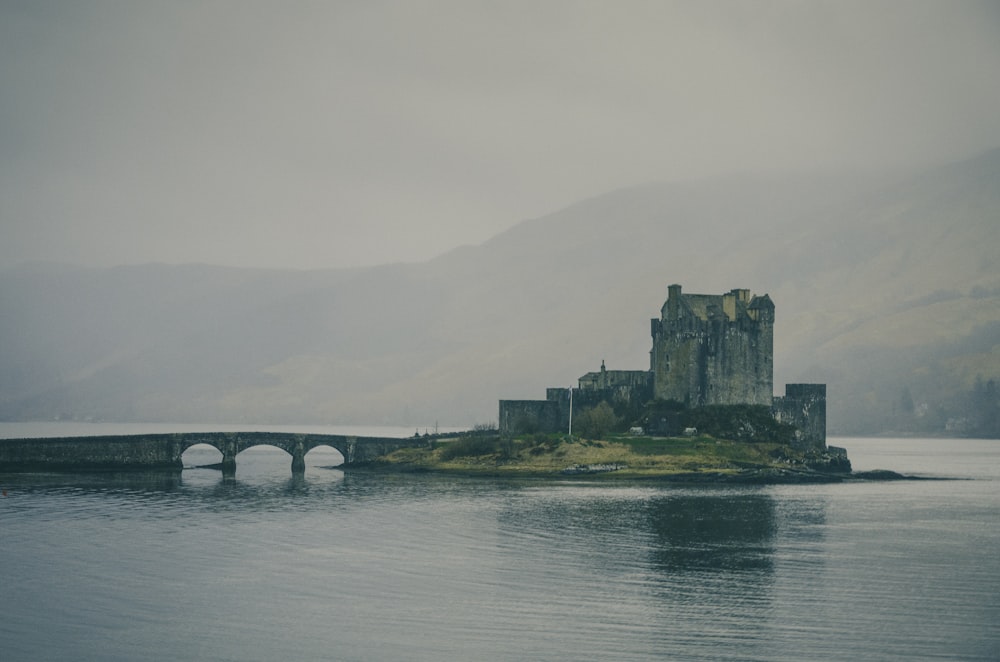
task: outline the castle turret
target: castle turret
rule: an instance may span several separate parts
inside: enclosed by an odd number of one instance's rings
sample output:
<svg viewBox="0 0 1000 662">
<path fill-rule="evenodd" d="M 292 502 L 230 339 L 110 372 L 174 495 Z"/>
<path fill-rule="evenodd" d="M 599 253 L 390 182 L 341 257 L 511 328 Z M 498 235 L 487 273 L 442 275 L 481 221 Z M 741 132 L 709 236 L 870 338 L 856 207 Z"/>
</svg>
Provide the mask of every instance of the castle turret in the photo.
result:
<svg viewBox="0 0 1000 662">
<path fill-rule="evenodd" d="M 773 324 L 774 320 L 774 304 L 766 293 L 765 295 L 758 297 L 753 297 L 747 308 L 748 315 L 755 321 L 763 323 Z"/>
</svg>

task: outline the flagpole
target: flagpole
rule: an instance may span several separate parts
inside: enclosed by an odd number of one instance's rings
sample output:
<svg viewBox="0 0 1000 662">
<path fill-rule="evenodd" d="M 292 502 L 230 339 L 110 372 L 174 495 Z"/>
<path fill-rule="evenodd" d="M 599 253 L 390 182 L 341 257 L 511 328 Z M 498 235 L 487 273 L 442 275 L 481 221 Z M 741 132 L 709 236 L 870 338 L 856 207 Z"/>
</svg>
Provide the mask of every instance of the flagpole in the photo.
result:
<svg viewBox="0 0 1000 662">
<path fill-rule="evenodd" d="M 572 385 L 569 389 L 569 416 L 568 435 L 572 438 L 572 430 L 573 408 L 573 388 Z"/>
</svg>

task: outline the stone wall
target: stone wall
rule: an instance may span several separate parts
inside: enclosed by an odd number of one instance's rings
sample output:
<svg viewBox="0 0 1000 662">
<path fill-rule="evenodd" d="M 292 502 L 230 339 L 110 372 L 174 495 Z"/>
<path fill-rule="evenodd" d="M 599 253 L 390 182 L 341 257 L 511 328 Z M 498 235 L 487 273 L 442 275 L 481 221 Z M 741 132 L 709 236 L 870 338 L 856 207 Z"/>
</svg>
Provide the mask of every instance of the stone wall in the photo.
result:
<svg viewBox="0 0 1000 662">
<path fill-rule="evenodd" d="M 774 397 L 772 408 L 775 418 L 779 421 L 796 426 L 798 430 L 795 446 L 805 450 L 826 450 L 826 384 L 786 384 L 784 397 Z"/>
<path fill-rule="evenodd" d="M 574 390 L 574 410 L 581 411 L 586 408 L 595 406 L 601 402 L 607 402 L 617 409 L 624 405 L 634 404 L 643 405 L 652 399 L 653 374 L 649 371 L 625 370 L 607 370 L 603 361 L 599 371 L 588 373 L 578 379 L 579 387 Z M 555 399 L 550 389 L 547 399 Z"/>
<path fill-rule="evenodd" d="M 587 373 L 578 379 L 578 390 L 583 391 L 602 391 L 615 390 L 624 394 L 641 391 L 650 387 L 652 380 L 652 372 L 644 370 L 607 370 L 603 361 L 599 371 Z"/>
<path fill-rule="evenodd" d="M 500 400 L 499 405 L 499 433 L 504 436 L 536 432 L 555 432 L 565 428 L 563 424 L 564 416 L 559 400 Z M 566 391 L 566 389 L 549 389 L 549 391 Z"/>
<path fill-rule="evenodd" d="M 660 319 L 651 320 L 652 349 L 650 356 L 650 368 L 654 375 L 653 392 L 655 399 L 678 401 L 689 407 L 710 405 L 751 404 L 770 406 L 773 393 L 773 334 L 774 308 L 768 296 L 750 298 L 748 290 L 734 290 L 724 295 L 682 294 L 680 285 L 672 285 Z"/>
<path fill-rule="evenodd" d="M 183 450 L 178 443 L 174 443 L 171 435 L 150 435 L 146 436 L 123 436 L 0 440 L 0 471 L 55 470 L 142 470 L 165 469 L 178 470 L 182 468 L 180 457 Z"/>
</svg>

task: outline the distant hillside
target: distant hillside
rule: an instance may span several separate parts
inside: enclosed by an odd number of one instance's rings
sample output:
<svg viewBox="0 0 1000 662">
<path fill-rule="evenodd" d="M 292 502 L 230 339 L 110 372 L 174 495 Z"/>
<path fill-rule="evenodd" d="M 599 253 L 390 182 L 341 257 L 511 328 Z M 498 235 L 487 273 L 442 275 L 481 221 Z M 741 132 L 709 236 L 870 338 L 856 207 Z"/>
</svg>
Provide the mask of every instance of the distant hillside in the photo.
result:
<svg viewBox="0 0 1000 662">
<path fill-rule="evenodd" d="M 497 398 L 542 398 L 545 386 L 570 384 L 604 360 L 614 370 L 648 367 L 648 319 L 657 316 L 669 283 L 680 282 L 687 292 L 722 292 L 738 286 L 770 294 L 776 305 L 776 390 L 787 381 L 824 381 L 829 384 L 831 432 L 907 431 L 981 431 L 989 396 L 988 383 L 1000 374 L 1000 149 L 974 159 L 891 181 L 843 177 L 735 178 L 692 184 L 651 184 L 609 193 L 519 225 L 480 246 L 462 248 L 427 263 L 362 269 L 301 272 L 152 265 L 98 270 L 36 264 L 0 273 L 0 418 L 282 423 L 465 424 L 495 420 Z"/>
</svg>

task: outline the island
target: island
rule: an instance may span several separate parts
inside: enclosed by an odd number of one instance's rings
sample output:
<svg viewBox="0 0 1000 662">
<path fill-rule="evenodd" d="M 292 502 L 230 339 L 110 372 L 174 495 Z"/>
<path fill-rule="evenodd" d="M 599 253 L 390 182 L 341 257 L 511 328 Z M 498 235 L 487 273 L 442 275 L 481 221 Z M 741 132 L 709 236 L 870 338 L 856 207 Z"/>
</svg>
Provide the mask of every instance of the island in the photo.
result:
<svg viewBox="0 0 1000 662">
<path fill-rule="evenodd" d="M 410 472 L 428 472 L 499 477 L 633 479 L 663 479 L 677 482 L 772 483 L 837 482 L 850 478 L 875 477 L 851 472 L 849 462 L 840 454 L 807 454 L 781 443 L 735 441 L 700 434 L 682 438 L 621 435 L 612 435 L 595 440 L 565 435 L 539 433 L 516 438 L 506 438 L 474 432 L 470 434 L 436 440 L 424 448 L 415 447 L 398 449 L 363 466 L 367 470 Z M 891 479 L 891 471 L 880 476 Z"/>
<path fill-rule="evenodd" d="M 404 472 L 429 472 L 475 476 L 545 478 L 658 479 L 676 482 L 727 483 L 788 483 L 837 482 L 853 478 L 901 478 L 892 472 L 856 473 L 841 448 L 804 448 L 795 443 L 797 428 L 774 419 L 767 407 L 719 405 L 675 412 L 686 422 L 699 421 L 701 429 L 687 425 L 679 436 L 648 435 L 641 426 L 631 426 L 625 431 L 610 406 L 598 406 L 582 416 L 575 434 L 538 431 L 510 435 L 485 426 L 464 433 L 430 439 L 425 445 L 399 448 L 356 468 L 366 470 Z M 667 413 L 657 407 L 649 407 L 649 417 Z"/>
<path fill-rule="evenodd" d="M 828 482 L 854 478 L 900 478 L 893 472 L 854 473 L 845 449 L 826 444 L 826 384 L 786 384 L 784 396 L 773 396 L 773 334 L 776 308 L 769 295 L 752 296 L 748 289 L 735 289 L 723 294 L 687 294 L 679 284 L 670 285 L 658 318 L 651 319 L 652 345 L 648 370 L 608 370 L 603 360 L 599 370 L 582 375 L 575 387 L 548 387 L 545 400 L 499 400 L 499 425 L 485 426 L 460 436 L 433 440 L 423 447 L 400 448 L 367 464 L 368 468 L 402 471 L 427 471 L 498 476 L 625 478 L 652 478 L 700 482 Z"/>
</svg>

